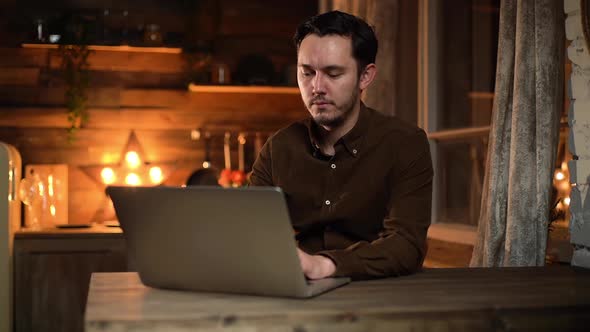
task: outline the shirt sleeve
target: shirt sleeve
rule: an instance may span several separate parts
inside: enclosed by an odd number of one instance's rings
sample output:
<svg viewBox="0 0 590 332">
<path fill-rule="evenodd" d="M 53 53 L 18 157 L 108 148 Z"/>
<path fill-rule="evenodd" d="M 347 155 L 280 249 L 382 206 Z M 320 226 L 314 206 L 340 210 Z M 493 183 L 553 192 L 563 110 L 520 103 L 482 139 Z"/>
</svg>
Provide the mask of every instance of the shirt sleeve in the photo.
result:
<svg viewBox="0 0 590 332">
<path fill-rule="evenodd" d="M 274 184 L 272 178 L 272 160 L 271 155 L 272 143 L 272 139 L 269 139 L 263 146 L 260 153 L 254 163 L 250 174 L 248 184 L 254 186 L 273 186 Z"/>
<path fill-rule="evenodd" d="M 426 237 L 431 217 L 432 186 L 433 172 L 429 144 L 424 131 L 420 130 L 418 135 L 411 138 L 415 143 L 410 145 L 400 141 L 401 145 L 390 179 L 390 199 L 388 205 L 388 212 L 383 222 L 383 227 L 378 239 L 372 242 L 362 241 L 354 244 L 343 250 L 328 250 L 317 253 L 326 256 L 333 260 L 336 266 L 335 276 L 346 276 L 356 280 L 363 279 L 404 275 L 412 273 L 420 269 L 426 253 Z"/>
</svg>

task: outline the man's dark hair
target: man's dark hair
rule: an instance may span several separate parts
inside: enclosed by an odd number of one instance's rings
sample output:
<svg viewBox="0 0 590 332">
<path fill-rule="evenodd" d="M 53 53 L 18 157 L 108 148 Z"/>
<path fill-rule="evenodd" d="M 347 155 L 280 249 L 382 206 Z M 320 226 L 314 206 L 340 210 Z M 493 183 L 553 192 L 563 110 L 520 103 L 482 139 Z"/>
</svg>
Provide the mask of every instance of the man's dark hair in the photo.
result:
<svg viewBox="0 0 590 332">
<path fill-rule="evenodd" d="M 310 18 L 297 27 L 293 40 L 298 51 L 302 40 L 311 33 L 319 36 L 336 35 L 350 37 L 352 42 L 352 55 L 355 59 L 357 63 L 359 76 L 366 66 L 371 63 L 375 63 L 375 60 L 378 48 L 378 42 L 372 27 L 367 24 L 364 20 L 352 15 L 338 11 L 331 11 Z"/>
</svg>

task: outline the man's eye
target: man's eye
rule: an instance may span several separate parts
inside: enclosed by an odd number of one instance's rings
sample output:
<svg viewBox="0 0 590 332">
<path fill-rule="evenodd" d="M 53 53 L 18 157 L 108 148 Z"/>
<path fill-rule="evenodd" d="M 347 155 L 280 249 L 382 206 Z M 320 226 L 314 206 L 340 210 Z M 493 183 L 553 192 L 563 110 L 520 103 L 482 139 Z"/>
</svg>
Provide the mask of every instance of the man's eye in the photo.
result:
<svg viewBox="0 0 590 332">
<path fill-rule="evenodd" d="M 341 76 L 343 74 L 339 73 L 332 73 L 327 75 L 332 78 L 337 78 Z"/>
<path fill-rule="evenodd" d="M 314 73 L 307 71 L 303 71 L 302 74 L 302 76 L 306 77 L 314 75 L 312 74 Z"/>
</svg>

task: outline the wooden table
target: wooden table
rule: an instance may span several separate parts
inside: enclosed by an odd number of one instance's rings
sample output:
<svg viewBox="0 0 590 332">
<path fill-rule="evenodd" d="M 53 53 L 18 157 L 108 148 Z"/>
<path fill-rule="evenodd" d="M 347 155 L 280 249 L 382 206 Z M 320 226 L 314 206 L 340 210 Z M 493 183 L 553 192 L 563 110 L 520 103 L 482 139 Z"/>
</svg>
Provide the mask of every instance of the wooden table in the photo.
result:
<svg viewBox="0 0 590 332">
<path fill-rule="evenodd" d="M 590 329 L 590 270 L 582 270 L 564 266 L 539 268 L 431 269 L 411 276 L 369 281 L 355 282 L 315 298 L 305 300 L 163 290 L 144 287 L 135 273 L 94 273 L 91 280 L 85 317 L 86 331 L 217 331 L 225 329 L 233 331 L 382 331 L 402 330 L 423 331 L 457 331 L 476 330 L 481 331 L 544 330 L 557 331 Z"/>
</svg>

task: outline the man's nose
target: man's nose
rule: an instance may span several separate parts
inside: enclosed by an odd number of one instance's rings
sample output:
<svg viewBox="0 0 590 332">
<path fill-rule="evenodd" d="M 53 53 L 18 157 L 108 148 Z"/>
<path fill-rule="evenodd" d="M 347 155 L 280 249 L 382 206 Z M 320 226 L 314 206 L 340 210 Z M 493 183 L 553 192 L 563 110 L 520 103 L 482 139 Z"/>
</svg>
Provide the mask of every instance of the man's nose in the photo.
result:
<svg viewBox="0 0 590 332">
<path fill-rule="evenodd" d="M 324 94 L 325 92 L 325 79 L 323 74 L 321 73 L 316 73 L 312 83 L 313 85 L 313 93 L 316 94 Z"/>
</svg>

